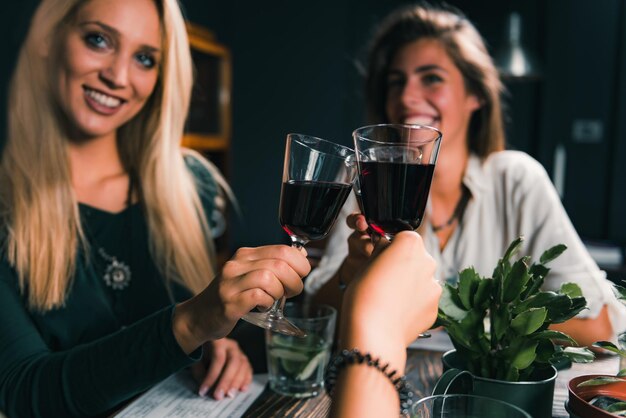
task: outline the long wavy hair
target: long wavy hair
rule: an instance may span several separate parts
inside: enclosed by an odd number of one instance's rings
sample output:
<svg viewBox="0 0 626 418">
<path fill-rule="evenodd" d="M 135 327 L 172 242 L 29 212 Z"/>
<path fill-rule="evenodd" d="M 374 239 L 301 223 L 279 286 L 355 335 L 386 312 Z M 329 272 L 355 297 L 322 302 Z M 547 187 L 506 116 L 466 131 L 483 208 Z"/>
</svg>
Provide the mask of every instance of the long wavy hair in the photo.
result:
<svg viewBox="0 0 626 418">
<path fill-rule="evenodd" d="M 58 106 L 50 84 L 55 81 L 50 74 L 59 55 L 58 46 L 65 26 L 89 0 L 43 0 L 34 16 L 11 82 L 8 137 L 0 165 L 0 189 L 2 193 L 2 216 L 7 229 L 6 252 L 9 261 L 16 270 L 22 292 L 27 294 L 29 308 L 44 311 L 62 306 L 72 282 L 81 247 L 89 254 L 87 241 L 80 220 L 78 203 L 72 188 L 67 148 L 68 140 L 60 121 Z M 214 276 L 215 270 L 212 240 L 195 181 L 185 165 L 184 156 L 193 152 L 181 148 L 180 143 L 189 106 L 193 78 L 192 63 L 183 16 L 176 0 L 155 0 L 161 23 L 163 57 L 155 89 L 142 110 L 130 121 L 118 129 L 118 147 L 124 168 L 138 182 L 136 186 L 147 217 L 150 240 L 150 250 L 160 271 L 166 279 L 176 281 L 196 293 L 202 290 Z M 195 153 L 195 158 L 204 163 L 229 194 L 228 188 L 216 168 Z"/>
<path fill-rule="evenodd" d="M 365 87 L 367 112 L 370 123 L 388 123 L 385 107 L 387 95 L 386 77 L 395 54 L 404 46 L 420 39 L 433 39 L 439 42 L 462 74 L 467 91 L 479 99 L 482 106 L 472 114 L 468 130 L 468 149 L 483 158 L 495 151 L 503 150 L 505 146 L 505 139 L 502 108 L 500 97 L 503 87 L 496 68 L 481 36 L 474 26 L 460 11 L 449 6 L 438 7 L 423 3 L 398 9 L 390 14 L 380 25 L 369 47 L 368 61 Z"/>
</svg>

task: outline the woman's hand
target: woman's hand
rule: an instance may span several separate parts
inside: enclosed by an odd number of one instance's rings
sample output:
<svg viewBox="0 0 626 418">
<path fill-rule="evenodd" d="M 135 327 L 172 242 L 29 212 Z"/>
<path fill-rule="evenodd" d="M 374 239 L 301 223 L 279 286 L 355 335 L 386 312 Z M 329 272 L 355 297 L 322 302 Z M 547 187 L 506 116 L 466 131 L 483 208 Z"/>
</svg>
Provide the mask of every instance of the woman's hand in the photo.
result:
<svg viewBox="0 0 626 418">
<path fill-rule="evenodd" d="M 377 245 L 369 265 L 349 286 L 344 295 L 344 313 L 341 318 L 339 347 L 343 349 L 357 348 L 378 358 L 391 369 L 403 374 L 406 363 L 406 346 L 433 323 L 436 317 L 441 288 L 434 278 L 435 262 L 425 249 L 421 238 L 415 231 L 398 233 L 391 244 L 382 239 Z M 398 394 L 386 375 L 367 365 L 354 364 L 343 369 L 336 383 L 334 400 L 331 407 L 330 417 L 366 416 L 370 417 L 397 416 Z"/>
<path fill-rule="evenodd" d="M 184 352 L 190 353 L 205 342 L 225 337 L 231 331 L 235 324 L 242 316 L 256 307 L 270 307 L 274 301 L 284 296 L 289 297 L 300 293 L 303 288 L 302 278 L 308 274 L 311 268 L 304 251 L 284 245 L 273 245 L 254 248 L 242 248 L 237 251 L 233 258 L 224 265 L 220 276 L 213 280 L 205 290 L 196 296 L 176 306 L 173 318 L 173 333 Z"/>
<path fill-rule="evenodd" d="M 386 240 L 381 240 L 372 261 L 365 270 L 348 288 L 344 296 L 344 313 L 342 317 L 341 332 L 342 345 L 352 347 L 356 346 L 381 356 L 393 356 L 400 351 L 404 352 L 405 347 L 433 324 L 436 318 L 439 298 L 442 290 L 434 278 L 435 262 L 426 251 L 421 237 L 417 233 L 408 231 L 397 234 L 392 243 L 383 248 Z"/>
<path fill-rule="evenodd" d="M 353 213 L 346 218 L 347 225 L 355 231 L 348 237 L 348 255 L 339 269 L 338 275 L 340 283 L 349 284 L 352 280 L 368 261 L 374 249 L 374 243 L 371 241 L 380 239 L 377 235 L 369 235 L 368 226 L 364 216 L 359 213 Z"/>
<path fill-rule="evenodd" d="M 241 350 L 238 344 L 235 340 L 225 338 L 208 342 L 203 345 L 203 359 L 199 361 L 191 366 L 192 375 L 199 385 L 199 395 L 204 397 L 211 388 L 213 397 L 217 400 L 221 400 L 225 396 L 232 398 L 240 391 L 246 391 L 252 380 L 253 371 L 247 357 Z"/>
</svg>

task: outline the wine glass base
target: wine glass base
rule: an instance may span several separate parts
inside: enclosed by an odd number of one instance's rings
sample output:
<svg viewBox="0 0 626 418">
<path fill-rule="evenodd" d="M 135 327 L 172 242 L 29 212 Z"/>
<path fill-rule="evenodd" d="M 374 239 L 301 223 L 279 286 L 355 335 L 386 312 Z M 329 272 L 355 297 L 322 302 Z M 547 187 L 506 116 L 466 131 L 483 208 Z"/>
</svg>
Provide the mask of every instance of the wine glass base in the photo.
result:
<svg viewBox="0 0 626 418">
<path fill-rule="evenodd" d="M 307 334 L 293 324 L 283 316 L 274 315 L 268 312 L 249 312 L 241 318 L 252 324 L 272 331 L 291 336 L 294 336 L 302 338 L 306 337 Z"/>
</svg>

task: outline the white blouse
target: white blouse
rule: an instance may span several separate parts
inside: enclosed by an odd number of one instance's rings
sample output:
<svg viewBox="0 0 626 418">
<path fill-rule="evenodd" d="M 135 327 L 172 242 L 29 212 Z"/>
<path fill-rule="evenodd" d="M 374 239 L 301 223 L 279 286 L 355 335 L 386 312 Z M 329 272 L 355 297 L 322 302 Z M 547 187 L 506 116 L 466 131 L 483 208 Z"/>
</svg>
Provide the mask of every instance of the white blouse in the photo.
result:
<svg viewBox="0 0 626 418">
<path fill-rule="evenodd" d="M 440 281 L 456 281 L 459 271 L 472 265 L 481 276 L 491 276 L 497 262 L 511 242 L 522 234 L 525 239 L 518 257 L 530 255 L 533 261 L 538 260 L 542 253 L 552 246 L 563 242 L 569 248 L 559 257 L 547 265 L 551 270 L 542 287 L 546 290 L 558 290 L 563 283 L 574 282 L 581 287 L 589 309 L 581 312 L 578 316 L 596 318 L 604 305 L 608 305 L 610 319 L 616 333 L 626 330 L 626 307 L 615 298 L 605 274 L 596 264 L 589 254 L 570 221 L 555 189 L 542 165 L 527 154 L 517 151 L 503 151 L 492 154 L 483 161 L 475 155 L 470 156 L 463 180 L 471 195 L 461 222 L 456 228 L 443 250 L 439 251 L 439 241 L 426 217 L 423 238 L 427 249 L 437 263 L 436 277 Z M 352 232 L 345 223 L 345 216 L 358 210 L 356 199 L 351 194 L 331 235 L 327 247 L 318 267 L 307 277 L 305 286 L 307 293 L 313 294 L 334 275 L 348 253 L 347 238 Z"/>
</svg>

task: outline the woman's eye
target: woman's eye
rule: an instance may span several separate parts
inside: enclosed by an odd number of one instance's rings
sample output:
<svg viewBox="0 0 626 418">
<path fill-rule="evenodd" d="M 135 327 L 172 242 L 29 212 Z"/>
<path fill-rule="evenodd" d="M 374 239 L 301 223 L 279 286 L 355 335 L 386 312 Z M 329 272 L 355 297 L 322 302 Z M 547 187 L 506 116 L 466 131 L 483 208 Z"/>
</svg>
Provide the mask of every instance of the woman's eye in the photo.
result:
<svg viewBox="0 0 626 418">
<path fill-rule="evenodd" d="M 90 33 L 85 36 L 85 39 L 86 43 L 92 47 L 99 49 L 103 49 L 107 47 L 108 46 L 108 42 L 105 36 L 99 33 Z"/>
<path fill-rule="evenodd" d="M 443 78 L 436 74 L 427 74 L 422 77 L 422 79 L 424 84 L 429 85 L 430 85 L 443 81 Z"/>
<path fill-rule="evenodd" d="M 147 69 L 149 69 L 154 68 L 156 64 L 156 59 L 155 61 L 154 57 L 149 54 L 140 53 L 142 54 L 136 54 L 135 58 L 141 65 Z"/>
</svg>

